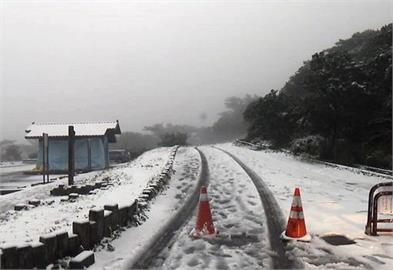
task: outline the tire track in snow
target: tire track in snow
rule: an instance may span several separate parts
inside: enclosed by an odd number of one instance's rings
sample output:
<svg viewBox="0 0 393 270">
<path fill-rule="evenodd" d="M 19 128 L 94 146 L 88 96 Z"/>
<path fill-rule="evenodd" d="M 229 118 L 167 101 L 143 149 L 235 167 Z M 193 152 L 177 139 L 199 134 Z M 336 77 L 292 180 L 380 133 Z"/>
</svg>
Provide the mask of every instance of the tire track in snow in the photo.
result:
<svg viewBox="0 0 393 270">
<path fill-rule="evenodd" d="M 269 234 L 269 239 L 272 250 L 276 252 L 277 256 L 272 256 L 272 268 L 279 269 L 300 268 L 304 266 L 297 260 L 288 258 L 286 252 L 289 250 L 285 243 L 282 242 L 280 238 L 281 233 L 285 230 L 285 220 L 282 212 L 273 194 L 264 182 L 262 178 L 259 176 L 234 155 L 218 147 L 212 147 L 223 152 L 231 157 L 235 162 L 239 164 L 248 175 L 253 182 L 259 194 L 265 212 Z"/>
<path fill-rule="evenodd" d="M 176 234 L 178 230 L 186 224 L 192 216 L 193 213 L 199 201 L 199 197 L 200 187 L 207 184 L 209 175 L 209 171 L 206 158 L 204 154 L 196 147 L 195 148 L 199 153 L 201 160 L 201 170 L 198 182 L 194 191 L 182 207 L 177 213 L 169 222 L 165 227 L 162 234 L 155 241 L 151 241 L 151 244 L 145 248 L 144 252 L 136 259 L 134 264 L 128 269 L 145 269 L 153 267 L 155 268 L 161 265 L 155 265 L 164 262 L 157 260 L 159 255 L 164 249 L 170 245 L 171 241 Z"/>
<path fill-rule="evenodd" d="M 218 150 L 210 147 L 200 148 L 207 158 L 209 169 L 209 199 L 214 223 L 216 228 L 220 233 L 215 237 L 206 237 L 190 240 L 189 232 L 195 228 L 196 215 L 179 231 L 176 240 L 167 252 L 165 262 L 161 265 L 162 269 L 235 269 L 271 269 L 271 263 L 270 248 L 265 220 L 263 207 L 256 188 L 242 168 L 230 157 Z"/>
</svg>

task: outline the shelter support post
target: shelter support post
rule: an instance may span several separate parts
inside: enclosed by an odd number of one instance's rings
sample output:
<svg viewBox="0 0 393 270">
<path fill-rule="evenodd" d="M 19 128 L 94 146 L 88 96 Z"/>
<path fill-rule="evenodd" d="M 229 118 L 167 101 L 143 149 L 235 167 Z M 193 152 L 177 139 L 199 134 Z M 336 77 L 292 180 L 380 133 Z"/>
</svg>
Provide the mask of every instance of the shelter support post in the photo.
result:
<svg viewBox="0 0 393 270">
<path fill-rule="evenodd" d="M 68 183 L 70 186 L 74 184 L 75 166 L 75 155 L 74 151 L 75 135 L 74 126 L 68 126 Z"/>
</svg>

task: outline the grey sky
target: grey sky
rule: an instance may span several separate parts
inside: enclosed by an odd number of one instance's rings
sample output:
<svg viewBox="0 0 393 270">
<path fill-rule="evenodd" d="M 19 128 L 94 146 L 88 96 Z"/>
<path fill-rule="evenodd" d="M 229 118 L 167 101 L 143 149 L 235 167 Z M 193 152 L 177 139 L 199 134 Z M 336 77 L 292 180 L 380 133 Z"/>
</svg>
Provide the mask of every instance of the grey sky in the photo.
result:
<svg viewBox="0 0 393 270">
<path fill-rule="evenodd" d="M 1 6 L 0 99 L 1 137 L 23 141 L 25 127 L 32 121 L 47 122 L 99 120 L 119 120 L 123 131 L 130 130 L 141 131 L 144 126 L 160 122 L 199 125 L 212 124 L 217 118 L 217 113 L 223 110 L 223 102 L 226 97 L 234 95 L 256 94 L 262 95 L 273 88 L 279 89 L 300 66 L 316 52 L 332 46 L 340 38 L 349 38 L 354 32 L 378 28 L 392 21 L 391 1 L 229 1 L 37 1 L 1 1 Z M 208 120 L 201 122 L 200 115 L 205 112 Z"/>
</svg>

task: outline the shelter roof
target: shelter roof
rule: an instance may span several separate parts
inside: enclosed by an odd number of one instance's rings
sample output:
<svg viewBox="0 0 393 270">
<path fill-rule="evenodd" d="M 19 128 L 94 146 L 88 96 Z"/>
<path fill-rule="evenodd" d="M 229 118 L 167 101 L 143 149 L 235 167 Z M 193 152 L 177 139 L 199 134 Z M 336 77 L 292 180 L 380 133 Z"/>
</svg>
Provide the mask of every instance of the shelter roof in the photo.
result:
<svg viewBox="0 0 393 270">
<path fill-rule="evenodd" d="M 49 137 L 68 137 L 68 126 L 74 126 L 75 136 L 78 137 L 87 137 L 108 136 L 109 142 L 116 142 L 115 134 L 121 134 L 120 126 L 118 121 L 109 121 L 107 122 L 92 122 L 58 123 L 37 123 L 33 122 L 25 131 L 25 139 L 38 139 L 43 137 L 43 133 L 47 133 Z"/>
</svg>

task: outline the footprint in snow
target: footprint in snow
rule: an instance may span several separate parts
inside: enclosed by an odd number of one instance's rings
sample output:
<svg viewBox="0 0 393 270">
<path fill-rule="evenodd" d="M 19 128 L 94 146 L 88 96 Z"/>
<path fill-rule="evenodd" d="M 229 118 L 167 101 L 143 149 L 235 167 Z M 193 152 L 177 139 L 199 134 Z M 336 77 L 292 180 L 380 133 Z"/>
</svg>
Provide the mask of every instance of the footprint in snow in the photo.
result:
<svg viewBox="0 0 393 270">
<path fill-rule="evenodd" d="M 223 258 L 218 258 L 216 262 L 216 266 L 215 264 L 216 269 L 229 269 L 229 266 L 228 265 Z"/>
<path fill-rule="evenodd" d="M 365 258 L 366 258 L 373 262 L 381 265 L 385 264 L 386 263 L 373 256 L 365 255 L 361 256 Z"/>
<path fill-rule="evenodd" d="M 230 207 L 226 207 L 225 209 L 232 213 L 236 212 L 237 210 L 238 209 L 234 206 L 228 206 Z"/>
<path fill-rule="evenodd" d="M 236 225 L 232 223 L 228 223 L 230 224 L 226 224 L 222 226 L 225 227 L 227 229 L 229 229 L 233 227 L 234 226 Z"/>
<path fill-rule="evenodd" d="M 249 201 L 251 200 L 247 201 L 250 205 L 255 206 L 257 204 L 253 201 Z"/>
<path fill-rule="evenodd" d="M 198 258 L 194 257 L 190 259 L 187 263 L 188 266 L 193 267 L 197 266 L 197 265 L 201 263 L 199 262 Z"/>
<path fill-rule="evenodd" d="M 223 219 L 227 218 L 227 215 L 225 213 L 221 212 L 217 213 L 223 218 L 225 218 Z"/>
</svg>

